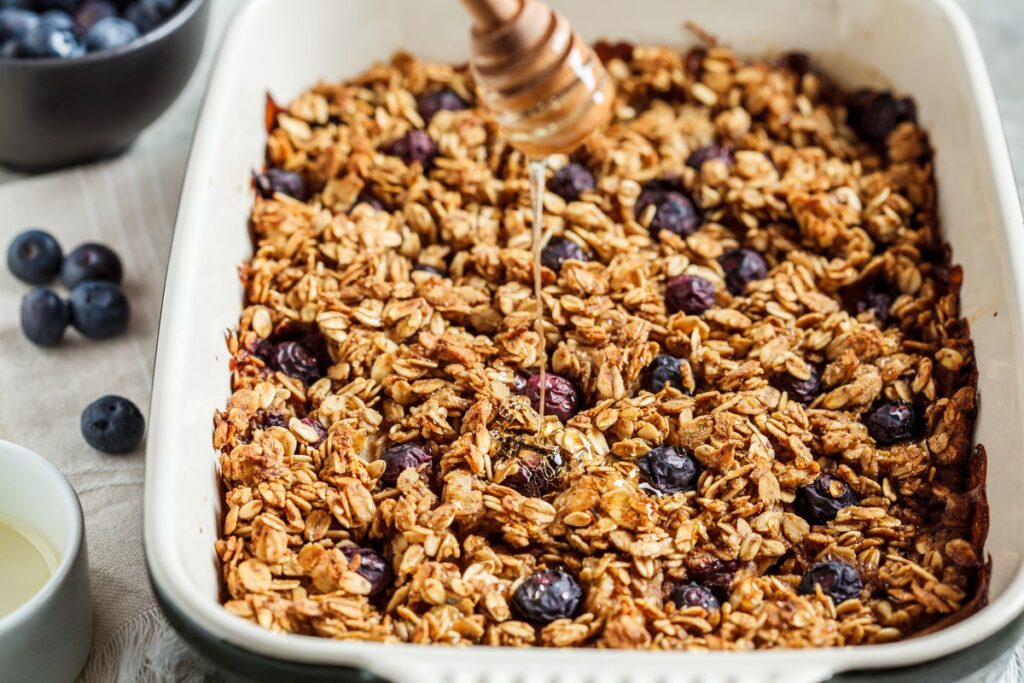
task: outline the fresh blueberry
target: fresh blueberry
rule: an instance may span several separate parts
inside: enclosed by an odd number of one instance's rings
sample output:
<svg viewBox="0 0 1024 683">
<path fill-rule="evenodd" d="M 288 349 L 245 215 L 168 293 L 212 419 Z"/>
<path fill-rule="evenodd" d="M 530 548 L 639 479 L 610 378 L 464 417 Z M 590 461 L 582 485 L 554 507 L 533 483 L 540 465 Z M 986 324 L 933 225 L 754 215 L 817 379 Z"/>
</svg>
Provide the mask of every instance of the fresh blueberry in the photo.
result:
<svg viewBox="0 0 1024 683">
<path fill-rule="evenodd" d="M 642 480 L 641 488 L 649 492 L 664 494 L 691 491 L 696 488 L 700 472 L 697 464 L 686 448 L 663 445 L 653 449 L 636 461 Z"/>
<path fill-rule="evenodd" d="M 917 418 L 915 409 L 912 404 L 902 401 L 894 401 L 880 406 L 868 414 L 864 420 L 870 435 L 878 445 L 884 447 L 913 440 L 917 432 Z"/>
<path fill-rule="evenodd" d="M 892 320 L 891 308 L 896 296 L 893 288 L 885 278 L 877 274 L 865 277 L 852 284 L 842 288 L 839 293 L 846 309 L 854 316 L 858 316 L 862 313 L 869 311 L 874 315 L 876 324 L 883 327 L 888 325 Z"/>
<path fill-rule="evenodd" d="M 656 206 L 655 213 L 648 227 L 652 235 L 656 237 L 662 229 L 684 237 L 694 232 L 701 225 L 701 218 L 690 198 L 685 195 L 682 185 L 678 179 L 662 179 L 648 182 L 644 187 L 634 207 L 634 215 L 638 221 L 650 205 Z"/>
<path fill-rule="evenodd" d="M 73 28 L 62 28 L 51 23 L 40 20 L 22 39 L 19 45 L 18 56 L 32 58 L 69 58 L 77 56 L 81 53 L 82 49 L 78 42 Z"/>
<path fill-rule="evenodd" d="M 734 295 L 739 295 L 743 293 L 750 282 L 762 279 L 767 276 L 767 265 L 763 257 L 757 252 L 750 249 L 742 248 L 729 251 L 719 258 L 719 263 L 725 272 L 727 289 Z"/>
<path fill-rule="evenodd" d="M 75 25 L 80 32 L 85 32 L 100 20 L 112 17 L 116 17 L 118 13 L 117 7 L 111 2 L 107 0 L 86 0 L 75 11 L 73 16 Z"/>
<path fill-rule="evenodd" d="M 0 0 L 0 9 L 17 9 L 34 11 L 36 8 L 36 0 Z"/>
<path fill-rule="evenodd" d="M 387 153 L 401 158 L 406 164 L 411 166 L 414 162 L 418 162 L 424 170 L 429 167 L 436 153 L 436 146 L 433 140 L 427 132 L 417 129 L 412 129 L 404 136 L 391 143 L 387 148 Z"/>
<path fill-rule="evenodd" d="M 370 583 L 371 588 L 369 596 L 373 596 L 378 594 L 386 588 L 390 582 L 391 572 L 388 562 L 376 551 L 372 549 L 353 545 L 347 545 L 338 547 L 350 563 L 358 557 L 358 565 L 355 571 Z"/>
<path fill-rule="evenodd" d="M 863 585 L 857 570 L 846 562 L 838 561 L 829 561 L 814 564 L 803 577 L 798 587 L 798 592 L 806 595 L 815 594 L 815 586 L 820 586 L 823 593 L 832 598 L 833 602 L 837 604 L 860 595 L 863 589 Z"/>
<path fill-rule="evenodd" d="M 715 304 L 716 289 L 713 283 L 701 277 L 688 275 L 680 275 L 668 281 L 666 285 L 665 303 L 669 313 L 683 312 L 689 315 L 699 315 Z"/>
<path fill-rule="evenodd" d="M 518 619 L 539 625 L 543 625 L 564 618 L 572 618 L 576 613 L 583 596 L 582 588 L 574 576 L 563 569 L 557 568 L 536 571 L 521 582 L 513 593 L 510 605 L 513 615 Z"/>
<path fill-rule="evenodd" d="M 46 347 L 55 346 L 60 342 L 70 321 L 70 311 L 67 303 L 51 290 L 37 287 L 24 296 L 21 306 L 21 324 L 23 332 L 28 339 L 37 345 Z"/>
<path fill-rule="evenodd" d="M 300 422 L 309 427 L 317 434 L 317 440 L 310 444 L 314 447 L 319 447 L 326 437 L 327 435 L 327 430 L 320 421 L 320 420 L 312 416 L 308 416 L 301 419 Z"/>
<path fill-rule="evenodd" d="M 137 26 L 141 32 L 146 33 L 162 23 L 164 19 L 171 15 L 177 7 L 178 0 L 138 0 L 127 7 L 124 12 L 124 17 Z"/>
<path fill-rule="evenodd" d="M 144 417 L 136 405 L 127 399 L 119 396 L 107 395 L 90 404 L 82 414 L 80 426 L 84 438 L 89 445 L 99 451 L 110 454 L 126 453 L 134 449 L 140 442 L 144 433 L 145 423 Z"/>
<path fill-rule="evenodd" d="M 56 239 L 44 231 L 37 229 L 29 229 L 16 236 L 9 246 L 7 254 L 7 264 L 10 271 L 19 279 L 29 284 L 46 284 L 52 281 L 60 271 L 63 258 L 62 250 Z"/>
<path fill-rule="evenodd" d="M 683 393 L 689 395 L 689 392 L 684 385 L 682 375 L 682 367 L 687 361 L 665 354 L 658 354 L 644 370 L 641 375 L 641 385 L 643 389 L 652 393 L 659 393 L 666 385 L 674 388 Z"/>
<path fill-rule="evenodd" d="M 568 421 L 579 409 L 579 394 L 577 388 L 570 380 L 552 373 L 545 373 L 544 414 L 557 416 L 563 423 Z M 541 387 L 540 373 L 532 375 L 528 378 L 524 392 L 535 410 L 540 410 L 540 391 Z"/>
<path fill-rule="evenodd" d="M 413 272 L 422 272 L 431 273 L 445 278 L 446 274 L 443 269 L 430 265 L 417 263 L 412 269 Z"/>
<path fill-rule="evenodd" d="M 436 113 L 443 110 L 452 111 L 463 110 L 469 107 L 469 103 L 467 102 L 454 91 L 449 88 L 446 88 L 429 92 L 419 98 L 418 109 L 420 114 L 424 121 L 429 123 Z"/>
<path fill-rule="evenodd" d="M 699 148 L 691 153 L 686 160 L 686 165 L 700 172 L 700 170 L 705 162 L 714 159 L 722 161 L 727 166 L 732 166 L 735 161 L 734 152 L 729 148 L 717 145 L 710 145 Z"/>
<path fill-rule="evenodd" d="M 567 201 L 576 201 L 584 193 L 593 191 L 596 186 L 595 178 L 588 168 L 582 164 L 573 162 L 556 171 L 548 184 L 548 189 Z"/>
<path fill-rule="evenodd" d="M 98 21 L 89 28 L 85 34 L 84 43 L 86 48 L 89 52 L 116 48 L 127 44 L 138 38 L 140 34 L 136 26 L 127 20 L 117 17 L 108 17 Z"/>
<path fill-rule="evenodd" d="M 70 289 L 87 280 L 101 280 L 118 284 L 122 281 L 123 269 L 120 259 L 114 251 L 104 245 L 93 243 L 86 243 L 74 249 L 65 259 L 61 268 L 61 279 L 65 286 Z"/>
<path fill-rule="evenodd" d="M 872 143 L 884 143 L 894 128 L 903 121 L 913 121 L 916 117 L 915 105 L 910 98 L 896 98 L 890 91 L 880 91 L 862 90 L 851 95 L 847 104 L 848 113 L 847 120 L 850 126 L 865 140 Z"/>
<path fill-rule="evenodd" d="M 74 11 L 80 0 L 34 0 L 38 11 L 49 11 L 56 10 L 69 14 Z"/>
<path fill-rule="evenodd" d="M 308 345 L 299 341 L 283 341 L 272 346 L 268 358 L 269 364 L 272 368 L 292 377 L 298 378 L 306 384 L 310 384 L 321 378 L 323 374 L 320 360 L 316 352 Z"/>
<path fill-rule="evenodd" d="M 857 497 L 846 483 L 837 478 L 830 475 L 823 475 L 811 484 L 797 488 L 794 504 L 795 508 L 799 515 L 812 524 L 825 524 L 834 519 L 840 510 L 858 503 Z"/>
<path fill-rule="evenodd" d="M 770 379 L 771 385 L 778 389 L 787 393 L 790 399 L 806 404 L 811 403 L 820 392 L 820 373 L 813 367 L 809 367 L 810 376 L 806 379 L 800 379 L 787 372 L 775 373 Z"/>
<path fill-rule="evenodd" d="M 45 24 L 55 28 L 66 29 L 74 31 L 76 27 L 72 17 L 68 12 L 60 9 L 51 9 L 39 15 L 39 20 L 41 24 Z"/>
<path fill-rule="evenodd" d="M 129 322 L 130 312 L 128 301 L 118 285 L 110 282 L 95 280 L 87 280 L 73 287 L 70 294 L 71 320 L 75 328 L 86 337 L 92 339 L 103 339 L 115 336 L 125 330 Z"/>
<path fill-rule="evenodd" d="M 515 437 L 505 437 L 502 450 L 507 452 L 506 458 L 515 458 L 518 470 L 503 480 L 502 484 L 511 488 L 527 496 L 540 497 L 560 488 L 565 463 L 557 446 L 543 449 L 532 446 Z"/>
<path fill-rule="evenodd" d="M 381 482 L 387 486 L 394 486 L 402 472 L 411 467 L 426 470 L 433 461 L 433 455 L 429 445 L 417 442 L 407 442 L 388 447 L 383 451 L 382 458 L 386 464 L 385 469 L 381 477 Z"/>
<path fill-rule="evenodd" d="M 302 176 L 295 172 L 276 168 L 269 168 L 265 172 L 254 175 L 254 184 L 256 189 L 263 198 L 269 199 L 273 197 L 276 192 L 304 201 L 307 197 L 305 184 Z"/>
<path fill-rule="evenodd" d="M 543 266 L 555 272 L 559 273 L 565 261 L 569 260 L 588 261 L 589 257 L 586 251 L 575 242 L 566 238 L 556 236 L 551 238 L 541 251 L 541 262 Z"/>
<path fill-rule="evenodd" d="M 10 44 L 15 45 L 20 41 L 34 28 L 38 25 L 39 21 L 38 15 L 28 10 L 14 7 L 6 7 L 0 10 L 0 45 Z"/>
<path fill-rule="evenodd" d="M 675 604 L 677 608 L 696 607 L 701 607 L 709 612 L 720 609 L 720 603 L 717 597 L 708 589 L 695 583 L 674 586 L 670 594 L 670 598 Z"/>
</svg>

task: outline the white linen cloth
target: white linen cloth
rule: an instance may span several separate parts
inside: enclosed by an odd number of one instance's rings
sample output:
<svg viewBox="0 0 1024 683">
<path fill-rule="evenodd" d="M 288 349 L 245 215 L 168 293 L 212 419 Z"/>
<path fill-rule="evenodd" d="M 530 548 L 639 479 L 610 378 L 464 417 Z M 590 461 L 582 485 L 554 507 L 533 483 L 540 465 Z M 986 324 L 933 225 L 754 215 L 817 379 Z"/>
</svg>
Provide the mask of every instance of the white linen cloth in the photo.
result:
<svg viewBox="0 0 1024 683">
<path fill-rule="evenodd" d="M 81 679 L 87 683 L 181 682 L 206 680 L 212 672 L 194 658 L 161 617 L 150 592 L 143 555 L 142 520 L 143 446 L 126 456 L 106 456 L 87 447 L 79 432 L 79 417 L 86 404 L 109 392 L 131 398 L 147 416 L 161 294 L 173 223 L 192 129 L 212 52 L 209 44 L 217 42 L 227 17 L 242 0 L 215 0 L 208 49 L 194 79 L 180 100 L 126 155 L 112 161 L 27 179 L 0 171 L 0 250 L 21 228 L 42 226 L 58 238 L 67 252 L 86 240 L 106 243 L 121 255 L 125 268 L 125 288 L 133 311 L 128 333 L 111 340 L 92 343 L 72 332 L 58 349 L 37 349 L 20 334 L 19 301 L 28 288 L 0 266 L 0 438 L 18 443 L 47 457 L 67 475 L 80 496 L 85 513 L 95 612 L 94 650 Z M 1024 58 L 1024 4 L 1016 0 L 960 0 L 975 21 L 1000 96 L 1012 151 L 1024 160 L 1024 88 L 1015 73 Z M 1024 658 L 1019 648 L 1009 670 L 987 670 L 975 680 L 1008 683 L 1024 680 Z"/>
</svg>

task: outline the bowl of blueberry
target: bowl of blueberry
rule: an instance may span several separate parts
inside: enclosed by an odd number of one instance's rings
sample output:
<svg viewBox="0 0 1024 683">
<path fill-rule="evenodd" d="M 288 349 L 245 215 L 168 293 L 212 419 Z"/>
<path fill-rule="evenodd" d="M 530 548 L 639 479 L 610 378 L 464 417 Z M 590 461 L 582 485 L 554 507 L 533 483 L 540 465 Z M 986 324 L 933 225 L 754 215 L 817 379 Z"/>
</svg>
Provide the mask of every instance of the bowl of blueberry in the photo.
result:
<svg viewBox="0 0 1024 683">
<path fill-rule="evenodd" d="M 109 157 L 121 152 L 176 99 L 188 81 L 201 55 L 208 19 L 208 0 L 0 0 L 0 164 L 21 170 L 38 171 Z"/>
</svg>

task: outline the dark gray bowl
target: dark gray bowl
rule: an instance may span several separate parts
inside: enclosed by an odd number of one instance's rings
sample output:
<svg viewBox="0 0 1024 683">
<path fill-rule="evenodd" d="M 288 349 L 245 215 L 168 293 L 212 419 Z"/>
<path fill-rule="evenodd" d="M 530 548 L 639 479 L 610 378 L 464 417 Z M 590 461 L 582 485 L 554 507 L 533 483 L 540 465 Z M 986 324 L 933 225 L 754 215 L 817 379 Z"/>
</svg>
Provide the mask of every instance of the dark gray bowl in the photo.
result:
<svg viewBox="0 0 1024 683">
<path fill-rule="evenodd" d="M 164 23 L 132 43 L 117 49 L 89 54 L 76 59 L 0 59 L 0 164 L 25 171 L 41 171 L 112 156 L 121 152 L 177 98 L 192 74 L 201 54 L 207 27 L 210 3 L 206 0 L 186 0 L 182 7 Z"/>
</svg>

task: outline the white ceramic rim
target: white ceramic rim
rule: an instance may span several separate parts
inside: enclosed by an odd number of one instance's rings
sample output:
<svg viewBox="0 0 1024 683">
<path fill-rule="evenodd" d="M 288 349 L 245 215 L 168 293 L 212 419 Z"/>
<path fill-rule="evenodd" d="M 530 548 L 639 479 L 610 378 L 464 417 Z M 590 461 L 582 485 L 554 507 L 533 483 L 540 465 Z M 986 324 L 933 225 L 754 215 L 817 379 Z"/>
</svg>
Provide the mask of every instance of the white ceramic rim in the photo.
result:
<svg viewBox="0 0 1024 683">
<path fill-rule="evenodd" d="M 582 666 L 585 671 L 614 661 L 616 670 L 670 662 L 703 672 L 759 671 L 758 667 L 770 667 L 774 673 L 784 669 L 800 680 L 820 680 L 840 671 L 909 666 L 960 651 L 996 633 L 1024 610 L 1024 566 L 1020 567 L 1000 596 L 977 613 L 938 632 L 890 644 L 808 650 L 741 652 L 674 652 L 535 648 L 528 653 L 532 666 L 545 668 Z M 172 492 L 161 490 L 152 477 L 146 477 L 144 530 L 147 560 L 153 585 L 183 616 L 213 636 L 247 650 L 288 661 L 314 664 L 361 667 L 387 677 L 389 673 L 413 681 L 428 662 L 449 661 L 455 651 L 463 658 L 468 651 L 418 645 L 336 641 L 312 636 L 276 633 L 230 615 L 215 601 L 190 589 L 180 561 L 172 549 L 171 527 L 159 518 L 167 506 L 161 501 Z M 968 94 L 977 106 L 1004 234 L 1013 254 L 1019 254 L 1013 276 L 1016 300 L 1024 303 L 1024 223 L 998 107 L 977 39 L 965 12 L 952 0 L 917 0 L 934 6 L 949 24 L 960 49 L 972 88 Z M 224 85 L 232 76 L 219 59 L 207 90 L 184 183 L 177 224 L 193 222 L 197 208 L 190 198 L 205 181 L 201 174 L 204 158 L 215 151 L 217 142 L 211 121 L 215 114 L 230 107 Z M 166 364 L 158 346 L 151 411 L 151 444 L 158 443 L 164 413 L 174 408 L 160 390 L 178 370 Z M 513 664 L 522 658 L 521 650 L 474 645 L 471 653 L 485 657 L 491 666 Z M 246 23 L 268 0 L 252 0 L 233 17 L 231 28 Z M 183 249 L 175 236 L 166 282 L 172 287 L 180 268 L 174 255 Z M 234 51 L 237 31 L 227 30 L 218 54 Z M 169 328 L 167 311 L 162 311 L 160 337 Z M 147 470 L 155 469 L 153 450 L 147 450 Z"/>
<path fill-rule="evenodd" d="M 38 472 L 40 477 L 48 482 L 49 489 L 41 494 L 61 501 L 61 509 L 54 508 L 54 513 L 68 516 L 69 540 L 65 548 L 52 548 L 53 551 L 61 554 L 57 567 L 45 584 L 26 602 L 12 612 L 0 618 L 0 637 L 24 625 L 32 615 L 54 596 L 70 575 L 71 569 L 81 552 L 84 535 L 84 519 L 78 496 L 68 480 L 52 463 L 29 449 L 0 439 L 0 452 L 7 452 L 30 463 Z M 29 524 L 12 514 L 13 518 L 22 524 Z"/>
</svg>

